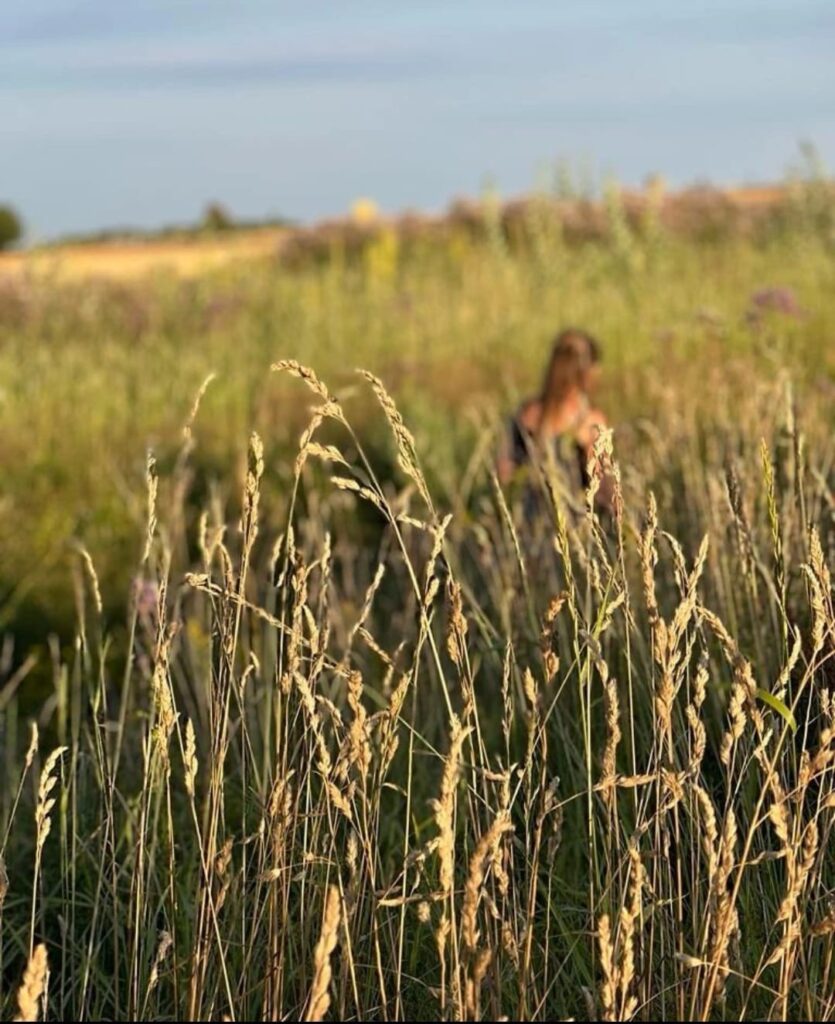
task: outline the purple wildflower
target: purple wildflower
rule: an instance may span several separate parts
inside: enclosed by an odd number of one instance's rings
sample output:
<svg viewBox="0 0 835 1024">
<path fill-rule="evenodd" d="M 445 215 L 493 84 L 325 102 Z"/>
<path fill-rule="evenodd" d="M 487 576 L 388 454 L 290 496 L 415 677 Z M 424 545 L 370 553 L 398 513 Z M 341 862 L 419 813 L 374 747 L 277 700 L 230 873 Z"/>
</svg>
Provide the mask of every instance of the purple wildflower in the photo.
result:
<svg viewBox="0 0 835 1024">
<path fill-rule="evenodd" d="M 805 312 L 799 303 L 793 289 L 783 286 L 771 286 L 760 288 L 751 295 L 751 314 L 760 315 L 766 312 L 777 312 L 787 316 L 800 317 L 804 316 Z"/>
</svg>

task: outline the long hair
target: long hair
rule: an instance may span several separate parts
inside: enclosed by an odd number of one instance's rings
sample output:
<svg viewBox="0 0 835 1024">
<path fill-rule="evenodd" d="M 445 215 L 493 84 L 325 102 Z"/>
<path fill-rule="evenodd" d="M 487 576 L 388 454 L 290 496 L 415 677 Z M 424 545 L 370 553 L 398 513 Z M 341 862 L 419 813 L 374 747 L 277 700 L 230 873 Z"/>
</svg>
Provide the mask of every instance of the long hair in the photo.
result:
<svg viewBox="0 0 835 1024">
<path fill-rule="evenodd" d="M 544 378 L 540 397 L 543 420 L 552 412 L 557 411 L 569 394 L 578 389 L 583 392 L 588 391 L 591 369 L 600 361 L 600 346 L 594 337 L 581 329 L 569 328 L 557 334 Z"/>
</svg>

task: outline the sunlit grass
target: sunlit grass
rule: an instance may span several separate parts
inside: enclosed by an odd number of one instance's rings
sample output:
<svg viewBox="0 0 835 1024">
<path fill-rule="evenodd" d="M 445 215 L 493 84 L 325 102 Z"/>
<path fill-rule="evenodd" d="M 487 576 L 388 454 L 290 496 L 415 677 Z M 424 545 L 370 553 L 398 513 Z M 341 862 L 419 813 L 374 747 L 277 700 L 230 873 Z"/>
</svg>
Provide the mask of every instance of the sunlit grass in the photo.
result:
<svg viewBox="0 0 835 1024">
<path fill-rule="evenodd" d="M 454 238 L 443 249 L 393 254 L 290 271 L 255 265 L 182 285 L 161 281 L 132 292 L 28 286 L 0 357 L 6 389 L 0 411 L 4 489 L 3 581 L 17 587 L 3 607 L 17 638 L 64 629 L 29 676 L 10 655 L 0 687 L 0 1010 L 67 1019 L 676 1019 L 835 1019 L 835 674 L 832 326 L 835 321 L 832 250 L 826 235 L 796 231 L 759 245 L 738 238 L 703 247 L 661 234 L 644 241 L 621 229 L 609 243 L 570 249 L 555 236 L 524 249 Z M 568 508 L 553 472 L 539 479 L 541 515 L 526 519 L 520 484 L 501 493 L 493 473 L 502 419 L 536 380 L 554 329 L 571 321 L 592 329 L 605 343 L 604 407 L 611 413 L 620 494 L 611 523 Z M 752 292 L 770 284 L 794 289 L 804 316 L 752 311 Z"/>
</svg>

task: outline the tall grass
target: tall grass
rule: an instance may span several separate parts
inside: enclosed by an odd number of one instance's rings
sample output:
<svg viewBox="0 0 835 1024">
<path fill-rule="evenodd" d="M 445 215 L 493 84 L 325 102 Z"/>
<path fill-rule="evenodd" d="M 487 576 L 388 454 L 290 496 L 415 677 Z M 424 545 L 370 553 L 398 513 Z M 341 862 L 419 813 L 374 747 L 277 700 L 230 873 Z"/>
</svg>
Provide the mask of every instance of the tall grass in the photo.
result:
<svg viewBox="0 0 835 1024">
<path fill-rule="evenodd" d="M 421 259 L 399 278 L 342 267 L 246 282 L 247 309 L 198 349 L 183 348 L 194 326 L 147 334 L 134 350 L 119 330 L 81 339 L 77 307 L 27 322 L 9 347 L 43 370 L 39 390 L 10 400 L 44 460 L 49 450 L 66 477 L 31 483 L 96 509 L 100 527 L 68 521 L 77 619 L 73 643 L 52 642 L 50 688 L 34 702 L 20 665 L 0 692 L 0 1015 L 22 1019 L 338 1019 L 835 1020 L 835 619 L 831 572 L 835 535 L 831 396 L 827 390 L 831 260 L 825 239 L 797 235 L 772 246 L 683 247 L 661 237 L 662 259 L 625 231 L 615 247 L 515 253 L 497 244 L 439 267 Z M 595 456 L 616 478 L 615 514 L 601 521 L 593 497 L 567 494 L 554 466 L 503 491 L 495 478 L 496 406 L 526 383 L 541 355 L 531 339 L 565 319 L 586 322 L 606 336 L 614 436 L 601 435 Z M 751 289 L 780 271 L 810 314 L 743 320 Z M 47 422 L 50 400 L 58 416 L 89 409 L 72 436 Z M 269 311 L 293 309 L 298 336 L 278 336 Z M 120 487 L 130 529 L 98 504 Z M 114 580 L 131 578 L 124 616 L 115 612 Z M 154 422 L 153 454 L 127 453 Z M 11 491 L 13 510 L 38 509 L 34 495 Z M 136 401 L 122 410 L 118 388 L 131 385 Z M 365 355 L 373 373 L 347 373 Z M 533 517 L 526 485 L 540 493 Z M 125 457 L 125 471 L 98 475 Z M 404 367 L 422 367 L 410 387 Z"/>
<path fill-rule="evenodd" d="M 47 943 L 49 980 L 34 997 L 49 1016 L 79 1019 L 640 1019 L 833 1019 L 835 701 L 833 697 L 832 496 L 826 482 L 826 448 L 807 435 L 799 410 L 772 391 L 762 444 L 720 467 L 709 445 L 698 463 L 676 449 L 675 422 L 648 442 L 643 461 L 678 483 L 635 505 L 641 459 L 623 477 L 612 523 L 566 506 L 554 474 L 542 481 L 549 505 L 533 524 L 489 482 L 489 457 L 473 473 L 483 482 L 473 515 L 455 518 L 436 509 L 408 429 L 379 380 L 367 383 L 391 429 L 398 476 L 380 480 L 338 398 L 312 372 L 289 360 L 276 369 L 303 378 L 315 405 L 294 464 L 288 520 L 280 536 L 264 531 L 259 506 L 268 470 L 258 434 L 251 438 L 239 523 L 227 526 L 208 509 L 197 524 L 197 560 L 188 573 L 171 575 L 185 516 L 160 508 L 155 468 L 149 470 L 148 541 L 130 617 L 129 656 L 115 659 L 102 619 L 93 562 L 85 557 L 78 639 L 69 662 L 55 661 L 55 691 L 24 761 L 11 757 L 4 778 L 4 858 L 9 881 L 2 912 L 5 1000 L 25 1003 Z M 341 550 L 329 525 L 367 505 L 379 540 L 371 551 Z M 34 957 L 19 997 L 10 981 Z M 189 440 L 174 471 L 188 478 Z M 680 542 L 667 526 L 690 523 Z"/>
</svg>

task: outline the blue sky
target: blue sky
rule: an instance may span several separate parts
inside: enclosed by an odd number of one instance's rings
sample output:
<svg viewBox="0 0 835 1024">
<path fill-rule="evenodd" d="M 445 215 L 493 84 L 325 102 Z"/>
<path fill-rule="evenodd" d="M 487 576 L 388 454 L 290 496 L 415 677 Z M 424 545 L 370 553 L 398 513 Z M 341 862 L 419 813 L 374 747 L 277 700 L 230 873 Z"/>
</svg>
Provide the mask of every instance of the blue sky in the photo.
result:
<svg viewBox="0 0 835 1024">
<path fill-rule="evenodd" d="M 150 225 L 194 219 L 208 199 L 220 200 L 239 216 L 283 215 L 307 220 L 344 211 L 356 196 L 371 196 L 385 209 L 440 209 L 455 195 L 476 193 L 489 178 L 505 195 L 526 189 L 561 159 L 635 184 L 653 171 L 676 183 L 708 179 L 721 183 L 776 179 L 796 157 L 798 141 L 810 139 L 830 166 L 835 163 L 835 7 L 831 0 L 426 0 L 299 0 L 1 0 L 0 5 L 0 201 L 11 201 L 23 212 L 33 238 L 114 225 Z"/>
</svg>

